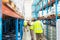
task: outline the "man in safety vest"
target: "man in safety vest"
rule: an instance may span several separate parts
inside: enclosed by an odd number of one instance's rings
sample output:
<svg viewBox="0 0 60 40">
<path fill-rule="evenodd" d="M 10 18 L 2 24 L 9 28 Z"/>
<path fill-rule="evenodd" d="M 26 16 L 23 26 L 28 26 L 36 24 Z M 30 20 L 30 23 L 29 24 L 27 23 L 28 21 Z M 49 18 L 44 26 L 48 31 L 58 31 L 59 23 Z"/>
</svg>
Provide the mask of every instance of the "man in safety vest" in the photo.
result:
<svg viewBox="0 0 60 40">
<path fill-rule="evenodd" d="M 43 26 L 41 22 L 39 16 L 37 19 L 33 24 L 33 28 L 34 32 L 36 35 L 36 40 L 42 40 L 43 36 Z"/>
<path fill-rule="evenodd" d="M 33 27 L 34 19 L 32 19 L 30 26 L 30 28 L 31 40 L 34 40 L 34 36 Z"/>
</svg>

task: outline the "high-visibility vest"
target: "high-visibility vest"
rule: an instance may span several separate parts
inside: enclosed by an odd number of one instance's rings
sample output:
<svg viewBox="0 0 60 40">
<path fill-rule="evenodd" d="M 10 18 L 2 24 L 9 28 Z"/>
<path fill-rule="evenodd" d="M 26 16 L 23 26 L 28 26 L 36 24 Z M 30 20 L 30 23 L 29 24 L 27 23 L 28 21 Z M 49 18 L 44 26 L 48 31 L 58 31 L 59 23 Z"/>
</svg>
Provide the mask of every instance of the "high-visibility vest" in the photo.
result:
<svg viewBox="0 0 60 40">
<path fill-rule="evenodd" d="M 33 27 L 34 33 L 43 33 L 43 30 L 41 22 L 38 20 L 34 22 Z"/>
<path fill-rule="evenodd" d="M 24 27 L 28 26 L 27 25 L 27 21 L 24 21 Z"/>
<path fill-rule="evenodd" d="M 33 26 L 31 24 L 30 29 L 31 30 L 33 30 Z"/>
<path fill-rule="evenodd" d="M 30 30 L 33 30 L 33 22 L 31 22 Z"/>
</svg>

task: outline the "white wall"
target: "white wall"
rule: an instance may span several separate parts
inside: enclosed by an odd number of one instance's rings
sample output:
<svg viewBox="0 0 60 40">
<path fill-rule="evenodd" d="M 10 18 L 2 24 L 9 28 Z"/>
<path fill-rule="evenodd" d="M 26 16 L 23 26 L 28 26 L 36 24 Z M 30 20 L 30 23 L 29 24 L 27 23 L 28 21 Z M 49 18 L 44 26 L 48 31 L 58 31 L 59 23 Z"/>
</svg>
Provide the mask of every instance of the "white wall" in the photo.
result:
<svg viewBox="0 0 60 40">
<path fill-rule="evenodd" d="M 26 18 L 31 19 L 32 17 L 32 0 L 26 0 L 24 5 L 25 7 L 25 19 L 28 19 Z"/>
<path fill-rule="evenodd" d="M 12 0 L 16 5 L 17 6 L 17 10 L 23 14 L 24 14 L 25 19 L 29 18 L 29 20 L 32 16 L 32 7 L 31 9 L 33 0 Z M 24 4 L 24 8 L 23 6 Z"/>
<path fill-rule="evenodd" d="M 13 1 L 16 6 L 16 10 L 21 13 L 23 14 L 23 6 L 24 0 L 10 0 Z"/>
</svg>

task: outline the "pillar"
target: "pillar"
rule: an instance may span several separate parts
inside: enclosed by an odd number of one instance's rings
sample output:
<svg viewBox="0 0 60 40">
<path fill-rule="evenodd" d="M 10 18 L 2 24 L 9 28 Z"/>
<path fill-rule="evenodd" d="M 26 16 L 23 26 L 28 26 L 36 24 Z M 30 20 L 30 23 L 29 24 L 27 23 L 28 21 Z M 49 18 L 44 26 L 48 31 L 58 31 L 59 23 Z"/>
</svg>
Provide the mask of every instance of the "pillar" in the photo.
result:
<svg viewBox="0 0 60 40">
<path fill-rule="evenodd" d="M 22 40 L 23 34 L 23 28 L 24 20 L 22 19 L 20 19 L 20 40 Z"/>
<path fill-rule="evenodd" d="M 18 20 L 17 18 L 15 22 L 16 28 L 16 40 L 18 40 Z"/>
<path fill-rule="evenodd" d="M 2 0 L 0 0 L 0 40 L 2 40 L 2 2 L 1 4 Z"/>
</svg>

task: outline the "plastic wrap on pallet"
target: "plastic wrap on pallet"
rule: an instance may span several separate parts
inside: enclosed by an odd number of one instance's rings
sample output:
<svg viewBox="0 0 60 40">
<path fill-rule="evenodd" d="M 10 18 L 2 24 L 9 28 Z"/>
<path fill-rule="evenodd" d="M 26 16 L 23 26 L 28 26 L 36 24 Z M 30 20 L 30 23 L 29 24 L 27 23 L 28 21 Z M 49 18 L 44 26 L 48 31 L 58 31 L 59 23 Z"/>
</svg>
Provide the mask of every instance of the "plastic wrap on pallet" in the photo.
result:
<svg viewBox="0 0 60 40">
<path fill-rule="evenodd" d="M 49 25 L 48 28 L 48 39 L 51 40 L 56 40 L 56 27 L 52 26 Z"/>
<path fill-rule="evenodd" d="M 46 25 L 44 23 L 44 34 L 46 37 Z"/>
<path fill-rule="evenodd" d="M 51 22 L 51 20 L 47 21 L 48 22 L 48 25 L 46 24 L 46 20 L 43 21 L 44 24 L 44 35 L 47 37 L 47 40 L 56 40 L 56 26 L 53 26 L 51 25 L 52 22 Z M 56 22 L 55 25 L 56 25 Z M 55 21 L 54 22 L 55 22 Z M 50 23 L 51 22 L 51 23 Z M 48 27 L 47 26 L 48 26 Z"/>
<path fill-rule="evenodd" d="M 60 13 L 60 0 L 57 5 L 57 9 L 59 15 Z"/>
</svg>

